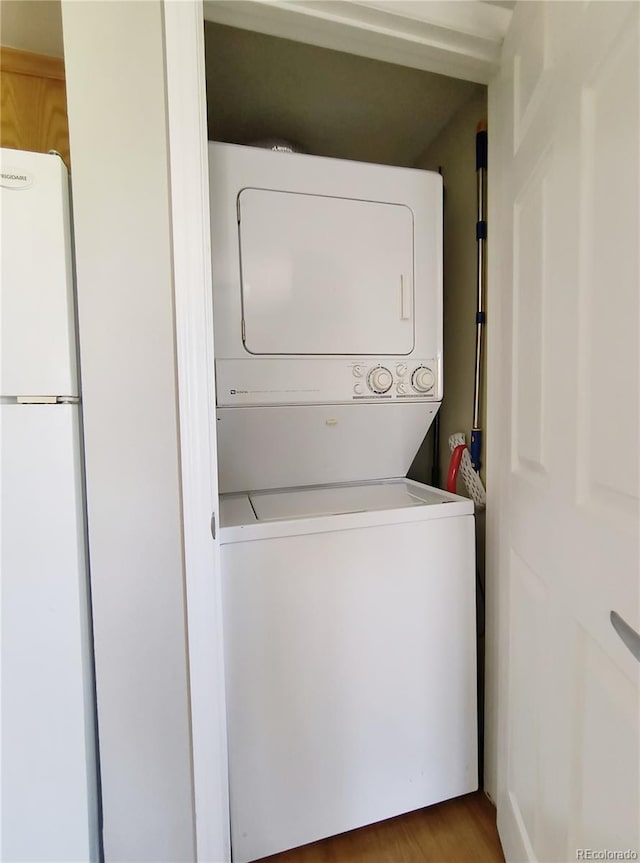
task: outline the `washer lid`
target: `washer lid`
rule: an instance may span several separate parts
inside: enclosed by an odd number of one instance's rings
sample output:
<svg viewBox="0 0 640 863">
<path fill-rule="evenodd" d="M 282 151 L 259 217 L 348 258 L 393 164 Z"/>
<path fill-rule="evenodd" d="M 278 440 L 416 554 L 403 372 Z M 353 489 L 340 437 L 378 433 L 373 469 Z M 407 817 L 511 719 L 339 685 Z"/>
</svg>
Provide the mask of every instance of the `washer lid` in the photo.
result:
<svg viewBox="0 0 640 863">
<path fill-rule="evenodd" d="M 249 498 L 257 519 L 261 521 L 271 521 L 360 512 L 369 512 L 450 503 L 453 498 L 445 493 L 401 479 L 378 483 L 371 483 L 301 489 L 288 491 L 258 492 L 250 493 Z"/>
</svg>

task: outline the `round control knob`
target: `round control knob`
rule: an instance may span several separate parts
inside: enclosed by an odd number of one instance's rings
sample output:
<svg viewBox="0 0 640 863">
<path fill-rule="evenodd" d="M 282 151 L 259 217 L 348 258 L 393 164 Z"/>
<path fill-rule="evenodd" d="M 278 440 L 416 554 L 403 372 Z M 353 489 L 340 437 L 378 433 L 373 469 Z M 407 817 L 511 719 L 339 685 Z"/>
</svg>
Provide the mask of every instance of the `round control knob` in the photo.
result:
<svg viewBox="0 0 640 863">
<path fill-rule="evenodd" d="M 433 387 L 435 380 L 432 370 L 426 367 L 418 367 L 414 372 L 412 378 L 412 385 L 415 390 L 420 393 L 426 393 Z"/>
<path fill-rule="evenodd" d="M 357 396 L 358 395 L 362 394 L 362 384 L 358 383 L 357 382 L 354 386 L 354 392 Z"/>
<path fill-rule="evenodd" d="M 398 364 L 396 367 L 396 373 L 401 377 L 405 375 L 407 371 L 407 366 L 404 364 Z"/>
<path fill-rule="evenodd" d="M 362 371 L 362 367 L 356 364 L 353 368 L 353 373 L 354 377 L 361 377 L 363 373 Z"/>
<path fill-rule="evenodd" d="M 401 382 L 399 384 L 398 382 L 396 389 L 398 394 L 401 395 L 406 394 L 407 390 L 406 384 Z"/>
<path fill-rule="evenodd" d="M 369 373 L 368 382 L 370 389 L 377 394 L 381 394 L 385 393 L 390 389 L 393 382 L 393 378 L 391 372 L 386 368 L 380 366 L 375 368 Z"/>
</svg>

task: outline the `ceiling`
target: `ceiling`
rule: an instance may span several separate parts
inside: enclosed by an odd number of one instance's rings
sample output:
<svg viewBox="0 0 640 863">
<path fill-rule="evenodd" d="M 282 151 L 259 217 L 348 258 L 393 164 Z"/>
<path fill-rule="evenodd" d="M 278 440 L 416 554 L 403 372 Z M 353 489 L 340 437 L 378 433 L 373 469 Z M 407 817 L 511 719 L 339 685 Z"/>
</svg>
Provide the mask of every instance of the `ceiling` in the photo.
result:
<svg viewBox="0 0 640 863">
<path fill-rule="evenodd" d="M 308 152 L 319 155 L 413 167 L 429 144 L 462 105 L 476 93 L 480 85 L 402 66 L 205 21 L 205 37 L 209 134 L 210 139 L 236 143 L 246 143 L 275 137 L 289 140 Z"/>
</svg>

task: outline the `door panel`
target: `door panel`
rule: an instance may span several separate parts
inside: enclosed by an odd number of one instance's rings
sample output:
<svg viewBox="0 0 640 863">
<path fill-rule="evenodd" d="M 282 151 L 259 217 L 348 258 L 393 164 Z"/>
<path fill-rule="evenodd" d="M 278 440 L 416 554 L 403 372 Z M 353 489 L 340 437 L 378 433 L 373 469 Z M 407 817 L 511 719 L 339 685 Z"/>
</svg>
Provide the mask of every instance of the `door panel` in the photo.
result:
<svg viewBox="0 0 640 863">
<path fill-rule="evenodd" d="M 638 745 L 637 700 L 628 680 L 615 661 L 611 659 L 589 638 L 581 634 L 578 686 L 579 698 L 578 708 L 582 721 L 577 729 L 574 768 L 576 780 L 574 784 L 574 844 L 585 848 L 640 851 L 631 828 L 638 823 L 638 805 L 637 772 L 640 754 Z"/>
<path fill-rule="evenodd" d="M 579 381 L 578 493 L 581 502 L 606 516 L 608 509 L 615 518 L 638 522 L 638 459 L 599 458 L 602 453 L 615 453 L 619 446 L 620 429 L 624 429 L 629 441 L 639 441 L 637 398 L 639 357 L 637 336 L 639 308 L 638 273 L 638 130 L 632 121 L 638 112 L 638 36 L 633 27 L 623 27 L 615 38 L 607 55 L 582 88 L 581 118 L 583 153 L 581 161 L 581 190 Z M 604 412 L 592 397 L 594 393 L 602 393 L 608 402 Z"/>
<path fill-rule="evenodd" d="M 414 344 L 413 307 L 413 213 L 408 207 L 394 204 L 246 188 L 239 195 L 243 311 L 246 349 L 253 354 L 409 354 Z"/>
<path fill-rule="evenodd" d="M 544 339 L 545 314 L 548 301 L 548 291 L 545 253 L 548 243 L 549 162 L 551 157 L 546 153 L 520 191 L 514 205 L 514 340 L 513 443 L 512 450 L 514 457 L 513 470 L 543 477 L 548 469 L 545 456 L 544 411 L 546 385 Z"/>
<path fill-rule="evenodd" d="M 518 3 L 504 48 L 502 69 L 490 93 L 490 149 L 495 242 L 489 280 L 497 332 L 490 345 L 490 399 L 495 420 L 507 424 L 503 447 L 494 449 L 488 484 L 496 493 L 489 506 L 489 536 L 495 538 L 493 611 L 498 617 L 498 824 L 507 860 L 572 860 L 579 849 L 639 852 L 639 665 L 610 625 L 610 611 L 615 610 L 636 630 L 640 629 L 638 419 L 639 408 L 638 201 L 639 106 L 638 3 Z"/>
</svg>

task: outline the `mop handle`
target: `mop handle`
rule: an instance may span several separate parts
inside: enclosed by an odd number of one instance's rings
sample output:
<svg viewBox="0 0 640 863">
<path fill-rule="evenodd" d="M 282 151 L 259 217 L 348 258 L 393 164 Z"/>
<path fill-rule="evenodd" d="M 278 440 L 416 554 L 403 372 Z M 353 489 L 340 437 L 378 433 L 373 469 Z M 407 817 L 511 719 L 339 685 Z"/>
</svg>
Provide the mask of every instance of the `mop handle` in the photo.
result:
<svg viewBox="0 0 640 863">
<path fill-rule="evenodd" d="M 477 209 L 476 235 L 477 245 L 477 302 L 474 395 L 473 424 L 471 435 L 470 454 L 473 467 L 476 471 L 480 471 L 482 446 L 481 411 L 481 396 L 484 328 L 486 321 L 484 305 L 485 253 L 487 231 L 485 208 L 485 195 L 487 160 L 487 131 L 484 123 L 479 123 L 476 136 Z"/>
</svg>

